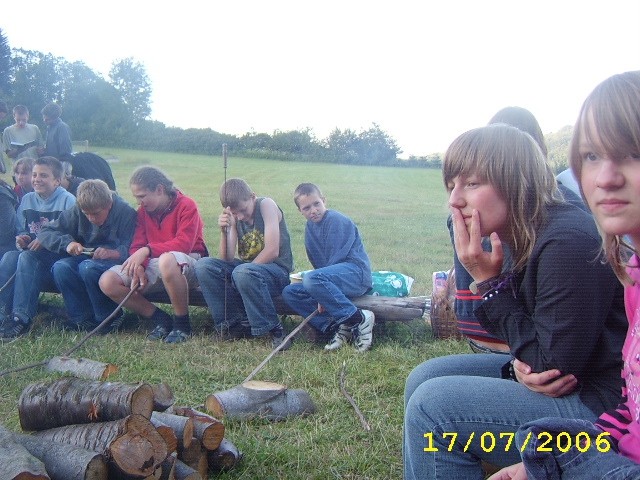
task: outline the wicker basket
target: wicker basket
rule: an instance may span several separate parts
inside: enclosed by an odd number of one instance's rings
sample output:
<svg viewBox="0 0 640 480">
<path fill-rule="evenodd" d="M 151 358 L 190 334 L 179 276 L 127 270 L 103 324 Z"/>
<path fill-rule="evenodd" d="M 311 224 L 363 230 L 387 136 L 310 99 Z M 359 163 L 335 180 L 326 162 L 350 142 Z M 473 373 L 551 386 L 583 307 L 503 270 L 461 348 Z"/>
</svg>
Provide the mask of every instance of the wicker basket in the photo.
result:
<svg viewBox="0 0 640 480">
<path fill-rule="evenodd" d="M 465 337 L 459 332 L 454 308 L 455 294 L 455 273 L 452 267 L 448 273 L 447 277 L 446 288 L 441 289 L 433 292 L 431 298 L 430 320 L 433 337 L 437 339 L 445 339 L 450 338 L 461 339 Z"/>
</svg>

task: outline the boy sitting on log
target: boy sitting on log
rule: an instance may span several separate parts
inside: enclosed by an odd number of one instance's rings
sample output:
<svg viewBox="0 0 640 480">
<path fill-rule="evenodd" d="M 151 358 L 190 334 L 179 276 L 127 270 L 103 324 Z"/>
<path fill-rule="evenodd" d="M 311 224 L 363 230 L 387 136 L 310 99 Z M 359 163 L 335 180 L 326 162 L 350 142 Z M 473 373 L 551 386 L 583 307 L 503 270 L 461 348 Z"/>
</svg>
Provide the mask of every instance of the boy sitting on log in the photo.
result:
<svg viewBox="0 0 640 480">
<path fill-rule="evenodd" d="M 135 231 L 128 257 L 123 264 L 112 267 L 101 276 L 99 283 L 101 290 L 116 303 L 122 302 L 132 288 L 137 290 L 123 306 L 150 320 L 156 325 L 146 339 L 172 344 L 184 342 L 192 335 L 188 309 L 188 288 L 198 286 L 194 271 L 196 260 L 208 254 L 203 237 L 203 221 L 194 200 L 181 193 L 164 173 L 155 167 L 143 166 L 135 170 L 130 180 L 130 188 L 139 205 Z M 174 318 L 147 300 L 142 294 L 166 288 L 174 311 Z"/>
<path fill-rule="evenodd" d="M 283 212 L 271 198 L 257 196 L 243 179 L 234 178 L 226 181 L 220 188 L 220 198 L 223 210 L 218 219 L 221 235 L 219 246 L 219 258 L 201 259 L 196 266 L 196 272 L 203 294 L 214 320 L 217 331 L 229 338 L 245 336 L 250 333 L 254 336 L 271 335 L 273 348 L 278 347 L 284 340 L 285 334 L 274 305 L 273 300 L 289 282 L 289 274 L 292 270 L 293 260 L 289 235 Z M 236 245 L 239 258 L 235 258 Z M 288 342 L 281 350 L 289 348 Z"/>
<path fill-rule="evenodd" d="M 35 160 L 32 172 L 32 184 L 34 191 L 27 193 L 23 198 L 17 210 L 18 235 L 16 237 L 16 250 L 5 253 L 0 262 L 0 287 L 4 287 L 0 293 L 0 309 L 3 317 L 0 329 L 0 340 L 9 341 L 28 333 L 37 310 L 39 293 L 54 281 L 49 268 L 60 257 L 43 248 L 37 236 L 46 224 L 58 218 L 64 210 L 72 207 L 76 202 L 75 197 L 61 187 L 62 163 L 54 157 L 45 156 Z"/>
<path fill-rule="evenodd" d="M 358 351 L 363 352 L 369 349 L 372 343 L 372 334 L 375 318 L 373 312 L 357 308 L 349 299 L 363 295 L 373 286 L 369 259 L 356 226 L 348 217 L 336 211 L 327 209 L 324 196 L 316 185 L 311 183 L 302 183 L 294 191 L 294 200 L 299 210 L 307 220 L 305 231 L 305 246 L 309 260 L 315 269 L 303 275 L 302 283 L 293 283 L 287 286 L 282 293 L 283 298 L 287 304 L 301 316 L 307 317 L 317 308 L 320 313 L 309 321 L 318 330 L 326 334 L 334 335 L 324 350 L 335 350 L 352 340 Z"/>
<path fill-rule="evenodd" d="M 83 329 L 92 330 L 114 311 L 116 305 L 100 289 L 98 283 L 102 274 L 111 267 L 124 261 L 127 257 L 135 227 L 136 212 L 126 201 L 110 190 L 107 184 L 102 180 L 92 179 L 83 181 L 78 187 L 75 207 L 63 212 L 57 220 L 44 226 L 38 236 L 43 247 L 59 257 L 51 269 L 56 286 L 61 293 L 69 316 L 67 327 L 78 330 Z M 117 318 L 108 327 L 112 330 L 120 325 Z"/>
</svg>

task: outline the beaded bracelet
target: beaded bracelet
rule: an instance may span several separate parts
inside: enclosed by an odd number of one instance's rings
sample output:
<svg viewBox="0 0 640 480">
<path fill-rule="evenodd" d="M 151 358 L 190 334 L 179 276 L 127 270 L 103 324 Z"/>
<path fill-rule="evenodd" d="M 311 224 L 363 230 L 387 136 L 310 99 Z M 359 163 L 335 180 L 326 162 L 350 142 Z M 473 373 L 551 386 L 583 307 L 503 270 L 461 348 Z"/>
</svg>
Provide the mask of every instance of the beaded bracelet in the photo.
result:
<svg viewBox="0 0 640 480">
<path fill-rule="evenodd" d="M 507 272 L 498 276 L 490 278 L 479 283 L 473 282 L 469 285 L 469 290 L 474 294 L 479 294 L 483 296 L 491 290 L 496 290 L 502 288 L 510 283 L 513 278 L 515 274 L 512 272 Z"/>
</svg>

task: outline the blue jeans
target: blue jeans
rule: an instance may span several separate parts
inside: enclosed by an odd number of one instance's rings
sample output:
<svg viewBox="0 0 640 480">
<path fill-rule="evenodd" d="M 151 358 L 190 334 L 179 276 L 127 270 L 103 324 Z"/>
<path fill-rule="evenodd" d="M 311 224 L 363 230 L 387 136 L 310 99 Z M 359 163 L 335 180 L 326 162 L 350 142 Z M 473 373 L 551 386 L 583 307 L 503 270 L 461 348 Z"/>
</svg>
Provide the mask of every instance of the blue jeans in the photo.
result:
<svg viewBox="0 0 640 480">
<path fill-rule="evenodd" d="M 88 259 L 82 255 L 63 258 L 53 263 L 52 272 L 55 283 L 62 295 L 69 318 L 70 323 L 78 325 L 86 320 L 97 325 L 115 310 L 117 304 L 104 294 L 100 289 L 98 283 L 100 276 L 117 262 L 110 260 L 96 260 Z"/>
<path fill-rule="evenodd" d="M 519 450 L 526 441 L 526 447 L 521 456 L 526 468 L 528 478 L 532 480 L 542 479 L 549 480 L 581 479 L 636 480 L 640 479 L 640 466 L 628 458 L 618 454 L 614 448 L 607 449 L 604 443 L 595 441 L 602 432 L 589 421 L 557 418 L 542 418 L 523 425 L 516 434 L 516 439 Z M 590 437 L 588 446 L 582 443 L 580 450 L 575 447 L 576 437 L 585 438 L 584 432 Z M 571 442 L 571 448 L 567 449 L 569 438 Z M 558 446 L 567 451 L 563 452 L 556 447 Z M 551 451 L 543 451 L 550 447 Z"/>
<path fill-rule="evenodd" d="M 317 308 L 318 304 L 323 305 L 324 311 L 309 321 L 319 331 L 325 332 L 343 322 L 354 314 L 358 308 L 348 299 L 365 294 L 369 287 L 363 285 L 362 270 L 352 263 L 340 263 L 334 265 L 321 268 L 308 272 L 304 275 L 302 283 L 293 283 L 284 288 L 282 295 L 286 303 L 301 316 L 307 317 Z"/>
<path fill-rule="evenodd" d="M 52 265 L 62 257 L 60 254 L 54 253 L 43 248 L 36 251 L 26 250 L 19 254 L 16 270 L 16 276 L 14 282 L 13 309 L 13 315 L 18 317 L 24 323 L 30 323 L 35 315 L 37 310 L 38 298 L 41 291 L 55 287 L 51 270 Z"/>
<path fill-rule="evenodd" d="M 0 262 L 0 288 L 2 288 L 16 271 L 19 257 L 21 251 L 13 250 L 4 254 Z M 15 278 L 0 292 L 0 313 L 3 315 L 9 315 L 13 310 L 13 299 L 15 288 Z"/>
<path fill-rule="evenodd" d="M 525 386 L 514 381 L 501 379 L 501 369 L 508 359 L 504 354 L 462 354 L 434 358 L 416 367 L 407 378 L 405 389 L 405 411 L 403 449 L 404 479 L 447 479 L 482 480 L 484 476 L 481 466 L 481 459 L 500 467 L 520 462 L 520 454 L 513 441 L 508 449 L 507 442 L 523 423 L 550 415 L 567 418 L 581 418 L 594 421 L 597 417 L 579 398 L 578 392 L 559 398 L 553 398 L 531 391 Z M 458 433 L 453 443 L 453 433 Z M 495 447 L 491 443 L 495 438 Z"/>
<path fill-rule="evenodd" d="M 274 263 L 263 264 L 249 263 L 236 259 L 230 263 L 217 258 L 205 257 L 196 262 L 196 274 L 206 302 L 213 317 L 215 326 L 219 330 L 231 327 L 247 319 L 251 326 L 251 333 L 255 336 L 261 336 L 278 326 L 280 322 L 272 298 L 281 295 L 282 290 L 289 282 L 289 274 L 286 269 Z M 225 313 L 225 286 L 226 288 L 226 309 Z"/>
</svg>

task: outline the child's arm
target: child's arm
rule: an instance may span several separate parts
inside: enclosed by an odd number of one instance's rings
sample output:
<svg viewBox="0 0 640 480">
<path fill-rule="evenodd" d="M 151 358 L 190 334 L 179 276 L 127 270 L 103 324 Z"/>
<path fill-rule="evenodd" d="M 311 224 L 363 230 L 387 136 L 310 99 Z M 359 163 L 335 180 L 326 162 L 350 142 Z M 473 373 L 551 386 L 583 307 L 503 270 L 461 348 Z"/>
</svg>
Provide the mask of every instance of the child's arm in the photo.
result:
<svg viewBox="0 0 640 480">
<path fill-rule="evenodd" d="M 279 256 L 280 242 L 280 238 L 279 223 L 281 218 L 281 214 L 279 209 L 275 202 L 269 198 L 264 198 L 260 204 L 260 209 L 264 222 L 265 231 L 264 234 L 264 240 L 265 244 L 263 250 L 253 259 L 253 263 L 264 264 L 271 263 Z"/>
<path fill-rule="evenodd" d="M 218 220 L 218 224 L 221 229 L 221 233 L 219 247 L 219 258 L 226 261 L 231 261 L 234 259 L 236 250 L 237 240 L 236 219 L 229 208 L 227 206 L 219 216 Z"/>
</svg>

